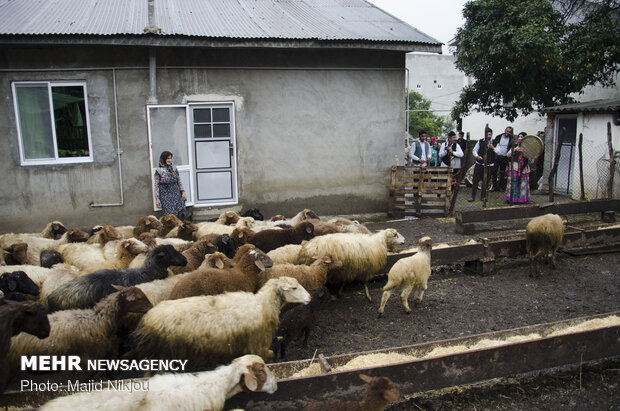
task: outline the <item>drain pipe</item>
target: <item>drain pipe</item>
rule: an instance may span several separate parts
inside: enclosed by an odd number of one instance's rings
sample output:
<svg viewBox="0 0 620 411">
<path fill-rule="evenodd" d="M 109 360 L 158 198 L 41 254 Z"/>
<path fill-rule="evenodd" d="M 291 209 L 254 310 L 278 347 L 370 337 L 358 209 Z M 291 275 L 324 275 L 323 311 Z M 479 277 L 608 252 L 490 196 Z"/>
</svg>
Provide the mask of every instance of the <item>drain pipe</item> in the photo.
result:
<svg viewBox="0 0 620 411">
<path fill-rule="evenodd" d="M 100 204 L 91 203 L 90 206 L 93 207 L 109 207 L 124 206 L 124 200 L 123 177 L 121 157 L 123 152 L 121 148 L 121 143 L 119 130 L 118 109 L 117 90 L 116 73 L 116 69 L 112 68 L 113 86 L 113 97 L 114 101 L 115 121 L 116 140 L 117 146 L 116 153 L 117 151 L 117 156 L 119 175 L 120 203 Z"/>
<path fill-rule="evenodd" d="M 149 50 L 149 93 L 148 104 L 158 104 L 157 93 L 156 71 L 157 67 L 156 54 L 156 50 L 153 46 Z M 154 34 L 158 32 L 157 28 L 155 24 L 155 7 L 154 0 L 148 0 L 148 19 L 149 25 L 147 29 L 144 29 L 148 32 Z"/>
</svg>

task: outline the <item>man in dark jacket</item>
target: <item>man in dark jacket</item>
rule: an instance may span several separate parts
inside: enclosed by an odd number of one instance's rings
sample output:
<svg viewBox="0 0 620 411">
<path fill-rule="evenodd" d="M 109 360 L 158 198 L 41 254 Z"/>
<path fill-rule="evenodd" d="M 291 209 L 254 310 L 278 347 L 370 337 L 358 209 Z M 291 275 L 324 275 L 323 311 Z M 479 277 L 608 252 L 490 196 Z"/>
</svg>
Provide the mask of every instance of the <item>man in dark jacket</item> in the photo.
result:
<svg viewBox="0 0 620 411">
<path fill-rule="evenodd" d="M 486 179 L 483 181 L 481 195 L 481 200 L 484 198 L 488 184 L 489 176 L 488 171 L 493 167 L 495 159 L 495 155 L 492 137 L 493 137 L 493 132 L 491 129 L 487 129 L 485 138 L 482 139 L 477 142 L 472 151 L 475 161 L 472 184 L 472 193 L 471 198 L 467 201 L 471 202 L 475 201 L 476 194 L 478 189 L 478 185 L 481 180 L 483 180 L 485 166 L 486 164 L 488 170 L 487 172 Z"/>
</svg>

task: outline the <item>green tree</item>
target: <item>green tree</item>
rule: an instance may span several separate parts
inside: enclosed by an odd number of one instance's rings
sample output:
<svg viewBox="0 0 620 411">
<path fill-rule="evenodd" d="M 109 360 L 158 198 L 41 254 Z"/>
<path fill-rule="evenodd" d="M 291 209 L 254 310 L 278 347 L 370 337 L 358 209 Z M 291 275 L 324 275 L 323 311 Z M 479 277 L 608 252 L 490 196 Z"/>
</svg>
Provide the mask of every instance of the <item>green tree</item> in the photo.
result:
<svg viewBox="0 0 620 411">
<path fill-rule="evenodd" d="M 431 101 L 427 99 L 421 94 L 414 91 L 408 92 L 409 100 L 408 112 L 409 130 L 410 134 L 416 139 L 420 130 L 425 130 L 428 136 L 440 136 L 444 134 L 444 128 L 446 124 L 445 118 L 437 115 L 431 110 Z"/>
<path fill-rule="evenodd" d="M 540 108 L 572 102 L 571 93 L 580 92 L 587 85 L 598 83 L 604 86 L 612 86 L 620 64 L 618 40 L 620 36 L 620 26 L 613 20 L 620 0 L 602 0 L 596 3 L 582 0 L 555 0 L 555 8 L 550 0 L 474 0 L 467 2 L 462 12 L 467 22 L 457 32 L 456 66 L 474 79 L 474 83 L 465 87 L 452 112 L 453 119 L 468 114 L 473 107 L 484 112 L 514 120 L 520 113 L 527 114 Z"/>
</svg>

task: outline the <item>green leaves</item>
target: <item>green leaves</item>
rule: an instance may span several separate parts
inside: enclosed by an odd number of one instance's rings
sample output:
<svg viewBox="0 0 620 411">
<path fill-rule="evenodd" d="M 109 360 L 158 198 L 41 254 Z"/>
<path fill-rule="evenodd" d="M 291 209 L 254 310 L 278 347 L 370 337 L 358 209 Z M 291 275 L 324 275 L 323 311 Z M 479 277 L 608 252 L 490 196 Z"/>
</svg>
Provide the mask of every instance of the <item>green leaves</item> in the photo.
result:
<svg viewBox="0 0 620 411">
<path fill-rule="evenodd" d="M 422 94 L 412 91 L 408 93 L 409 97 L 409 107 L 407 107 L 409 115 L 409 131 L 416 138 L 420 130 L 425 130 L 429 136 L 440 136 L 445 134 L 454 128 L 454 122 L 449 120 L 444 117 L 436 115 L 431 109 L 431 101 L 425 98 Z"/>
<path fill-rule="evenodd" d="M 590 8 L 581 10 L 582 19 L 573 24 L 564 24 L 567 17 L 556 11 L 549 0 L 472 0 L 465 5 L 463 12 L 467 23 L 457 31 L 456 66 L 475 80 L 474 84 L 465 88 L 452 112 L 453 119 L 460 117 L 475 109 L 512 120 L 521 113 L 526 114 L 543 107 L 572 102 L 570 94 L 581 91 L 585 86 L 599 82 L 605 85 L 611 85 L 620 65 L 619 25 L 613 23 L 613 6 L 617 6 L 618 0 L 603 0 L 594 7 L 592 3 L 573 0 L 576 6 Z"/>
</svg>

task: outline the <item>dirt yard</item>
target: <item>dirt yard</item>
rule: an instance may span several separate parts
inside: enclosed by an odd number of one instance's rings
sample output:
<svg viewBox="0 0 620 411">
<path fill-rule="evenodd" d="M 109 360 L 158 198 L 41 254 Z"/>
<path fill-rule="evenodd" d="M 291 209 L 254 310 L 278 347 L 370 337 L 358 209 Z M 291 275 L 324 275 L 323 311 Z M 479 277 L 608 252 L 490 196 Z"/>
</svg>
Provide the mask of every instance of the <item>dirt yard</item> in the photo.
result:
<svg viewBox="0 0 620 411">
<path fill-rule="evenodd" d="M 556 270 L 543 264 L 543 275 L 537 279 L 528 276 L 528 262 L 525 257 L 497 262 L 496 273 L 486 276 L 464 274 L 462 265 L 435 267 L 422 303 L 413 304 L 412 295 L 409 302 L 414 312 L 409 315 L 404 312 L 397 294 L 392 295 L 386 306 L 384 316 L 378 319 L 377 311 L 386 277 L 370 282 L 372 303 L 366 299 L 362 283 L 346 287 L 343 298 L 326 303 L 323 307 L 306 349 L 295 343 L 287 350 L 287 361 L 310 358 L 315 354 L 332 355 L 416 344 L 611 312 L 620 311 L 620 253 L 612 253 L 575 257 L 560 253 Z M 504 381 L 481 389 L 464 390 L 444 395 L 429 392 L 428 397 L 420 396 L 392 407 L 399 410 L 420 409 L 436 410 L 447 409 L 523 409 L 531 406 L 535 409 L 616 409 L 620 406 L 620 392 L 617 388 L 620 378 L 617 362 L 600 370 L 592 370 L 582 381 L 581 389 L 576 385 L 574 372 L 563 377 L 558 374 L 513 384 Z M 370 222 L 366 224 L 372 230 L 388 227 L 396 228 L 407 240 L 406 248 L 423 235 L 430 235 L 435 243 L 466 240 L 478 237 L 492 237 L 524 231 L 526 221 L 489 226 L 471 238 L 455 233 L 453 220 L 424 218 L 415 220 Z M 571 225 L 593 224 L 591 216 L 568 219 Z M 581 407 L 590 402 L 594 407 Z"/>
</svg>

